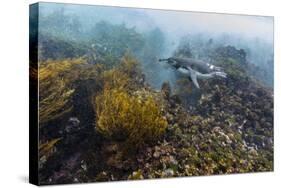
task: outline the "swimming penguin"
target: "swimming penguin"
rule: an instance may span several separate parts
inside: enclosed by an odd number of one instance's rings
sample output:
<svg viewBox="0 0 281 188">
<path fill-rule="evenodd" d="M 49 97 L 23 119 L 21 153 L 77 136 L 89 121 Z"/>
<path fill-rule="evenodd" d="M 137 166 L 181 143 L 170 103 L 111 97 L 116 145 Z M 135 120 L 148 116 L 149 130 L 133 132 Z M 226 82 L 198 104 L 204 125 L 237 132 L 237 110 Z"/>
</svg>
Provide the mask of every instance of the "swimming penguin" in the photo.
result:
<svg viewBox="0 0 281 188">
<path fill-rule="evenodd" d="M 163 59 L 159 59 L 160 63 L 162 61 L 168 62 L 167 63 L 176 69 L 177 71 L 190 77 L 194 85 L 199 89 L 200 87 L 198 83 L 197 79 L 207 79 L 215 77 L 221 77 L 226 78 L 227 74 L 223 71 L 221 67 L 218 67 L 208 63 L 206 63 L 203 61 L 190 58 L 184 58 L 170 57 L 172 58 Z"/>
</svg>

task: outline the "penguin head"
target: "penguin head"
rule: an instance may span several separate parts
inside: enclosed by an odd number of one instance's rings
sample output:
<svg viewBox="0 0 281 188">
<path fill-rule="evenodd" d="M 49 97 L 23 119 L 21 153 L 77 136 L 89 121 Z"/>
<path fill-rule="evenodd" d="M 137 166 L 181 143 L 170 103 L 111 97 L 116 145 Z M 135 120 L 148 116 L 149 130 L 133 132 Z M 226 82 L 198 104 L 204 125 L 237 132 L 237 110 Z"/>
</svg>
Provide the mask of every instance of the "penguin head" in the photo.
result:
<svg viewBox="0 0 281 188">
<path fill-rule="evenodd" d="M 168 64 L 173 67 L 177 69 L 180 67 L 177 61 L 176 61 L 172 58 L 168 58 L 167 61 Z"/>
<path fill-rule="evenodd" d="M 178 69 L 180 67 L 178 63 L 175 59 L 171 57 L 172 58 L 163 59 L 159 59 L 160 62 L 163 61 L 167 64 L 165 65 L 169 65 L 172 66 L 174 68 Z"/>
</svg>

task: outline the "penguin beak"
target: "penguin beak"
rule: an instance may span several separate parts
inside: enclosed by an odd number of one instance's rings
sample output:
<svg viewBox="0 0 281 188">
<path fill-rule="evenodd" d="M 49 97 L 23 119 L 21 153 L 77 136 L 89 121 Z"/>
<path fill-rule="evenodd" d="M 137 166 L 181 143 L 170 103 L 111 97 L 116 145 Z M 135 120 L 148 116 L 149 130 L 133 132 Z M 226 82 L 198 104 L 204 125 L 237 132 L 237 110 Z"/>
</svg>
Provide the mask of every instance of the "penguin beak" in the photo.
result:
<svg viewBox="0 0 281 188">
<path fill-rule="evenodd" d="M 170 67 L 170 63 L 169 59 L 159 59 L 158 62 L 162 64 L 161 65 L 165 68 L 169 68 Z"/>
<path fill-rule="evenodd" d="M 167 59 L 158 59 L 159 62 L 163 62 L 163 61 L 167 62 L 169 60 Z"/>
</svg>

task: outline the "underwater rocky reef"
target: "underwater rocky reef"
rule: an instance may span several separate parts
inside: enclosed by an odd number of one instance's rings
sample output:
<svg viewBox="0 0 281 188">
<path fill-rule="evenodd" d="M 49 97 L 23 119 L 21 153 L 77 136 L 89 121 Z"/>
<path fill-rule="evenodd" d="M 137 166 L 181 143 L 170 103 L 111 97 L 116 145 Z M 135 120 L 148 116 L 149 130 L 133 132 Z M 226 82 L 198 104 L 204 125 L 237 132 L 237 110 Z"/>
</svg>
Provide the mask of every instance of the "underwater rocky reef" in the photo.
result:
<svg viewBox="0 0 281 188">
<path fill-rule="evenodd" d="M 163 68 L 158 59 L 164 44 L 164 36 L 159 28 L 149 33 L 143 34 L 123 24 L 115 25 L 104 21 L 98 23 L 80 39 L 78 31 L 63 37 L 52 33 L 56 31 L 55 24 L 51 23 L 50 32 L 43 28 L 40 33 L 39 46 L 39 69 L 32 68 L 31 80 L 36 82 L 38 73 L 39 85 L 39 159 L 39 177 L 41 184 L 56 184 L 161 178 L 206 175 L 273 171 L 273 87 L 258 79 L 263 75 L 270 74 L 247 61 L 247 52 L 230 45 L 210 45 L 211 39 L 206 42 L 204 51 L 197 52 L 186 40 L 173 51 L 173 56 L 205 59 L 224 69 L 228 79 L 216 79 L 200 80 L 200 89 L 195 88 L 189 78 L 176 74 L 173 80 L 163 79 L 160 84 L 159 78 L 164 78 L 153 71 Z M 69 28 L 73 31 L 75 27 L 70 24 Z"/>
</svg>

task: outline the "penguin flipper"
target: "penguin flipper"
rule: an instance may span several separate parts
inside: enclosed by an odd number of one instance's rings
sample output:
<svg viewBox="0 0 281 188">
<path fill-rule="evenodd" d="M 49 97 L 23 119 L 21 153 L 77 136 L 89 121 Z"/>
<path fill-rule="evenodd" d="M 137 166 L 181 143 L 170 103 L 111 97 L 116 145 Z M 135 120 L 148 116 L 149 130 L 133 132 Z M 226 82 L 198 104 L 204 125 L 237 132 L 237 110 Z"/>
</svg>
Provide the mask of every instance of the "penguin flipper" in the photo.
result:
<svg viewBox="0 0 281 188">
<path fill-rule="evenodd" d="M 194 85 L 199 89 L 200 89 L 200 87 L 198 83 L 197 76 L 196 72 L 192 69 L 190 67 L 189 71 L 190 69 L 190 77 Z"/>
</svg>

